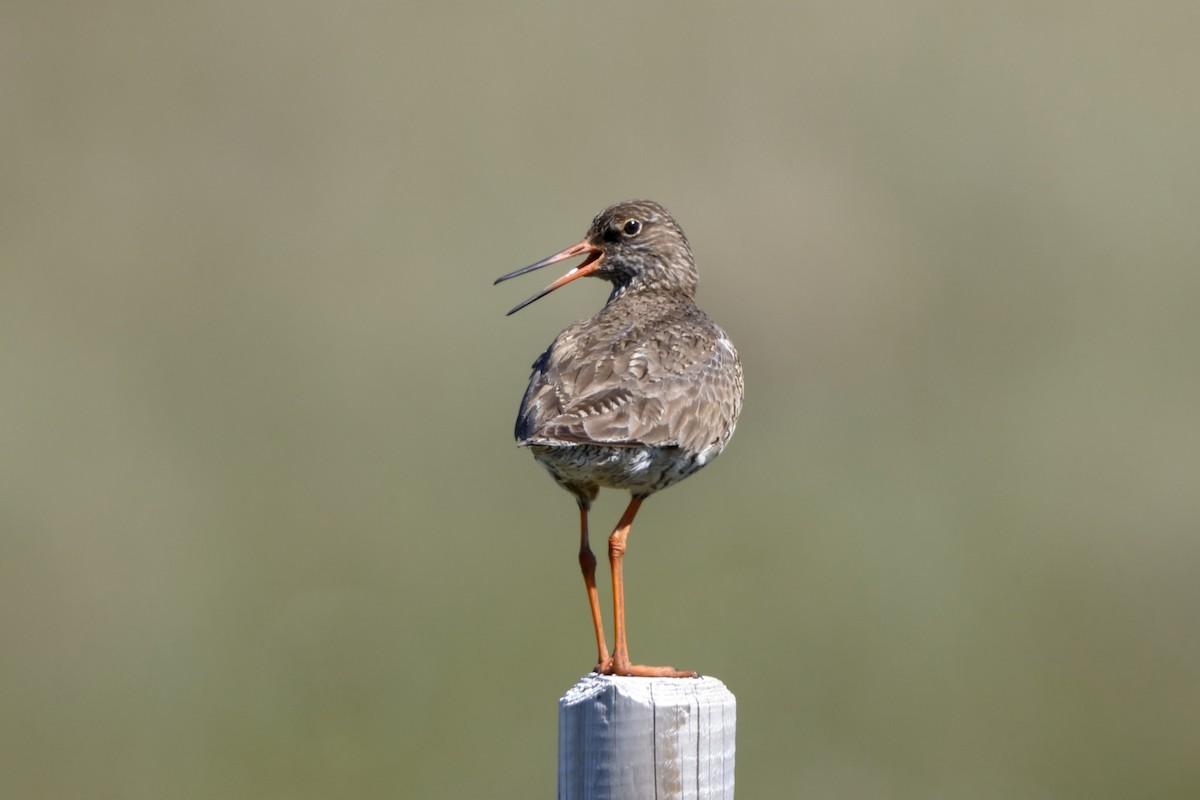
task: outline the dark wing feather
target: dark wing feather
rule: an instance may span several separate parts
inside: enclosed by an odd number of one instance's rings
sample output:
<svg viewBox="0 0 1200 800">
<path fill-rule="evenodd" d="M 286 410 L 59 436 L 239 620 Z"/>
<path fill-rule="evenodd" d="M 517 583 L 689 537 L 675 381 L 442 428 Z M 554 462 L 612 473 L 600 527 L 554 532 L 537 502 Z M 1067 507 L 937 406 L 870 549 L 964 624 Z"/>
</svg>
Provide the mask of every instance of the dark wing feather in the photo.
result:
<svg viewBox="0 0 1200 800">
<path fill-rule="evenodd" d="M 742 404 L 742 374 L 737 354 L 725 334 L 694 306 L 674 320 L 643 320 L 643 324 L 627 323 L 617 330 L 607 330 L 600 319 L 579 323 L 565 330 L 533 366 L 533 373 L 516 423 L 516 438 L 524 444 L 602 444 L 610 446 L 680 446 L 695 453 L 725 442 L 731 434 Z"/>
</svg>

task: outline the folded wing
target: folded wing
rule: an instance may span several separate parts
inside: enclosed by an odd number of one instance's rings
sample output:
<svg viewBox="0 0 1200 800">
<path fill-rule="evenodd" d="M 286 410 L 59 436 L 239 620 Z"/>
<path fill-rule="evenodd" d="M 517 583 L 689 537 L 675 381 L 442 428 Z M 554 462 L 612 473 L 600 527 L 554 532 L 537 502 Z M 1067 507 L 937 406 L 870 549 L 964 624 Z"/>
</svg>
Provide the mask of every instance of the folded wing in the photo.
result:
<svg viewBox="0 0 1200 800">
<path fill-rule="evenodd" d="M 516 438 L 525 445 L 603 444 L 610 446 L 679 446 L 697 453 L 728 440 L 740 411 L 743 376 L 736 352 L 724 333 L 705 317 L 701 326 L 693 319 L 651 339 L 640 339 L 633 330 L 629 336 L 617 338 L 602 354 L 578 340 L 588 335 L 568 327 L 535 364 L 516 425 Z"/>
</svg>

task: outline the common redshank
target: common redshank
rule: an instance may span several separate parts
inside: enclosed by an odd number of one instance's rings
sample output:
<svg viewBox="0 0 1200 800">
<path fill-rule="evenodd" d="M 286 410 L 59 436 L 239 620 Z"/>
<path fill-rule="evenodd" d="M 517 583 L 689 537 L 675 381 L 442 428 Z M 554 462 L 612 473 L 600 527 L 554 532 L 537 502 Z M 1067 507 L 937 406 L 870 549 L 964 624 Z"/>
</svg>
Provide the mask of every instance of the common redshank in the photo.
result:
<svg viewBox="0 0 1200 800">
<path fill-rule="evenodd" d="M 612 283 L 612 292 L 601 311 L 564 329 L 535 363 L 516 423 L 514 436 L 578 503 L 581 527 L 579 557 L 594 627 L 598 656 L 596 673 L 652 677 L 695 677 L 694 672 L 630 663 L 627 643 L 622 565 L 632 521 L 645 498 L 690 476 L 721 453 L 732 436 L 743 404 L 743 373 L 737 353 L 728 336 L 693 302 L 699 276 L 686 234 L 664 207 L 649 200 L 619 202 L 597 214 L 582 242 L 496 280 L 496 284 L 570 258 L 585 256 L 582 263 L 507 313 L 513 313 L 578 277 L 593 276 Z M 595 579 L 596 561 L 589 544 L 588 513 L 601 487 L 629 490 L 632 498 L 608 540 L 613 590 L 615 641 L 611 656 L 607 648 Z"/>
</svg>

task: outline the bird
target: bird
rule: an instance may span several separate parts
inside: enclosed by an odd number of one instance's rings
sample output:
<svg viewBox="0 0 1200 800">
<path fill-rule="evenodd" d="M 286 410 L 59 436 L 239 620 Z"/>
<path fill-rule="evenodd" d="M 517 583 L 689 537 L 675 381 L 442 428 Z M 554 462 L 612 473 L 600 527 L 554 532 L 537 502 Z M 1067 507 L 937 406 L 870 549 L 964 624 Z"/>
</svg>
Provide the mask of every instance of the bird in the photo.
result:
<svg viewBox="0 0 1200 800">
<path fill-rule="evenodd" d="M 568 283 L 584 277 L 601 278 L 613 287 L 604 306 L 592 316 L 567 326 L 536 361 L 515 422 L 515 438 L 577 502 L 581 524 L 579 559 L 592 618 L 598 655 L 594 672 L 606 675 L 677 678 L 696 677 L 697 672 L 631 663 L 626 632 L 623 569 L 628 534 L 640 506 L 650 495 L 673 485 L 707 465 L 723 451 L 733 435 L 743 405 L 744 383 L 740 358 L 729 336 L 694 303 L 699 278 L 692 249 L 681 227 L 661 204 L 646 199 L 613 204 L 596 215 L 582 241 L 542 260 L 497 278 L 496 284 L 581 255 L 583 261 L 508 312 L 509 316 Z M 608 540 L 613 600 L 614 648 L 608 651 L 596 584 L 596 559 L 589 544 L 588 513 L 601 488 L 627 490 L 632 498 Z"/>
</svg>

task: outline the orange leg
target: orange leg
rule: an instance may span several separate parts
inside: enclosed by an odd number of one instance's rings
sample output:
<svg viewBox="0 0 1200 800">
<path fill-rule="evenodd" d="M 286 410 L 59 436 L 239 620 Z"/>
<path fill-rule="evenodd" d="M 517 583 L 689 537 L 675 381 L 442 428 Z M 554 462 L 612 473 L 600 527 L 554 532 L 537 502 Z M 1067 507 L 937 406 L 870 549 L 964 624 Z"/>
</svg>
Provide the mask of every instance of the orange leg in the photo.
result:
<svg viewBox="0 0 1200 800">
<path fill-rule="evenodd" d="M 614 608 L 615 646 L 610 670 L 603 670 L 607 674 L 642 677 L 697 677 L 695 672 L 677 670 L 672 667 L 662 667 L 631 664 L 629 659 L 626 635 L 622 564 L 626 546 L 626 540 L 634 518 L 644 498 L 634 496 L 609 539 L 609 553 L 613 584 Z"/>
<path fill-rule="evenodd" d="M 588 508 L 580 503 L 581 534 L 579 556 L 579 561 L 585 584 L 595 632 L 598 652 L 598 661 L 594 671 L 601 672 L 611 667 L 611 661 L 604 634 L 595 576 L 597 562 L 589 544 L 588 521 Z"/>
</svg>

